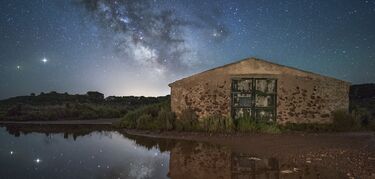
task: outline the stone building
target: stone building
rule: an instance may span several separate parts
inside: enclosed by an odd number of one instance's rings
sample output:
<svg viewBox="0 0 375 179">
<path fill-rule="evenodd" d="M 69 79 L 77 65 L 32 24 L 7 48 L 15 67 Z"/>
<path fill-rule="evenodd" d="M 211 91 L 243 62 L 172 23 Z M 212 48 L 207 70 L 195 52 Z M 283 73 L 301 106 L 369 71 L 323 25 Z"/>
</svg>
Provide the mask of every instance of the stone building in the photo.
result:
<svg viewBox="0 0 375 179">
<path fill-rule="evenodd" d="M 332 121 L 332 112 L 339 110 L 348 110 L 349 104 L 349 90 L 350 84 L 344 81 L 297 69 L 254 58 L 250 58 L 205 71 L 169 84 L 171 88 L 171 107 L 173 112 L 175 112 L 178 118 L 184 110 L 189 110 L 194 112 L 198 116 L 200 120 L 210 116 L 230 116 L 236 119 L 240 117 L 248 116 L 253 119 L 259 120 L 274 121 L 278 123 L 284 123 L 288 122 L 297 123 L 326 123 Z"/>
</svg>

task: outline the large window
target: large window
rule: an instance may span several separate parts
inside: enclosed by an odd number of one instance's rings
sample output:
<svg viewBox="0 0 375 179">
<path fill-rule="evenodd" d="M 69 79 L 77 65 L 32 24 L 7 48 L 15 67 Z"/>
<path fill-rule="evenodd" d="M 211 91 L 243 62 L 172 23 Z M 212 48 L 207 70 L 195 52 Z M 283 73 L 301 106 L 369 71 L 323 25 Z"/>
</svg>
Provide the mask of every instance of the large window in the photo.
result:
<svg viewBox="0 0 375 179">
<path fill-rule="evenodd" d="M 276 96 L 277 82 L 275 79 L 253 78 L 240 78 L 232 80 L 232 118 L 236 119 L 244 117 L 256 120 L 269 121 L 274 121 L 276 113 Z"/>
</svg>

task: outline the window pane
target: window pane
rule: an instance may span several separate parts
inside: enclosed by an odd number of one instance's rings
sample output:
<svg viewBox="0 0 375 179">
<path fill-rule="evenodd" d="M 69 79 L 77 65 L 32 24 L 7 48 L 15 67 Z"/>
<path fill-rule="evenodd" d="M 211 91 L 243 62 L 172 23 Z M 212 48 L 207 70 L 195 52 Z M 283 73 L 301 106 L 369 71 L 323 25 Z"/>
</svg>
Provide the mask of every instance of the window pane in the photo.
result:
<svg viewBox="0 0 375 179">
<path fill-rule="evenodd" d="M 268 80 L 264 79 L 266 80 L 256 80 L 256 90 L 264 93 L 272 93 L 276 92 L 276 81 L 274 80 Z"/>
<path fill-rule="evenodd" d="M 274 114 L 275 115 L 273 110 L 258 110 L 260 109 L 256 110 L 256 119 L 263 121 L 271 122 L 274 121 L 274 116 L 275 118 Z"/>
<path fill-rule="evenodd" d="M 251 107 L 251 94 L 233 94 L 233 106 L 238 107 Z"/>
<path fill-rule="evenodd" d="M 232 84 L 233 90 L 233 91 L 242 92 L 251 92 L 252 88 L 252 79 L 245 79 L 241 80 L 233 80 L 233 86 Z"/>
<path fill-rule="evenodd" d="M 256 96 L 255 105 L 257 107 L 270 107 L 274 106 L 274 99 L 272 95 L 266 95 L 268 96 L 262 95 L 257 94 Z"/>
<path fill-rule="evenodd" d="M 236 119 L 246 117 L 246 118 L 250 118 L 251 114 L 251 109 L 249 108 L 234 108 L 234 118 Z"/>
</svg>

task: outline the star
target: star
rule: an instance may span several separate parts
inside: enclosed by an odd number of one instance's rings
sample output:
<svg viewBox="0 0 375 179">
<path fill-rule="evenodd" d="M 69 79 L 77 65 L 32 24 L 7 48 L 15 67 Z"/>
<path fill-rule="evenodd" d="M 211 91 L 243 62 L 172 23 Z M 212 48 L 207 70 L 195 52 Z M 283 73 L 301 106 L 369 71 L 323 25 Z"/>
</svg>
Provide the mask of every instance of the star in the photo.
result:
<svg viewBox="0 0 375 179">
<path fill-rule="evenodd" d="M 37 164 L 41 162 L 42 160 L 38 158 L 34 160 Z"/>
<path fill-rule="evenodd" d="M 41 61 L 45 64 L 48 62 L 48 59 L 44 57 Z"/>
<path fill-rule="evenodd" d="M 16 68 L 17 70 L 21 70 L 21 66 L 19 65 L 17 65 Z"/>
<path fill-rule="evenodd" d="M 12 151 L 10 151 L 10 155 L 13 155 L 15 153 Z"/>
</svg>

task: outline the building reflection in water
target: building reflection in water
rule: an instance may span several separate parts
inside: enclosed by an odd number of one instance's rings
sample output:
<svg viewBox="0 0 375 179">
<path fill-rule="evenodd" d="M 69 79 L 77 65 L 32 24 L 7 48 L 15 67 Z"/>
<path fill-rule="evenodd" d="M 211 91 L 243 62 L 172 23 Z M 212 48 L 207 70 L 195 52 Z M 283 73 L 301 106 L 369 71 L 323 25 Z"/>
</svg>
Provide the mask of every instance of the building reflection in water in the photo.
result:
<svg viewBox="0 0 375 179">
<path fill-rule="evenodd" d="M 182 179 L 186 178 L 190 179 L 199 178 L 207 179 L 214 178 L 224 179 L 228 178 L 239 179 L 259 179 L 298 178 L 345 178 L 346 176 L 334 170 L 330 170 L 324 167 L 310 164 L 297 165 L 295 162 L 287 161 L 281 161 L 275 158 L 260 157 L 255 154 L 250 154 L 234 152 L 231 148 L 219 145 L 182 140 L 162 139 L 153 138 L 131 135 L 122 132 L 124 137 L 134 141 L 136 145 L 139 145 L 149 150 L 156 147 L 162 152 L 170 152 L 169 167 L 169 172 L 167 177 L 174 179 Z M 88 135 L 93 132 L 104 131 L 114 131 L 110 128 L 104 128 L 93 126 L 87 127 L 47 126 L 32 126 L 10 125 L 6 127 L 8 133 L 15 136 L 26 135 L 33 132 L 43 133 L 47 135 L 58 133 L 63 133 L 65 139 L 71 136 L 75 139 L 80 136 Z"/>
<path fill-rule="evenodd" d="M 259 158 L 255 155 L 242 153 L 233 152 L 229 147 L 200 143 L 188 142 L 178 142 L 170 151 L 170 167 L 169 174 L 170 178 L 175 179 L 187 178 L 191 179 L 198 178 L 203 178 L 205 179 L 214 178 L 251 179 L 268 179 L 291 178 L 340 178 L 345 178 L 346 176 L 335 171 L 320 166 L 304 164 L 298 166 L 295 162 L 285 161 L 282 162 L 275 158 Z"/>
</svg>

